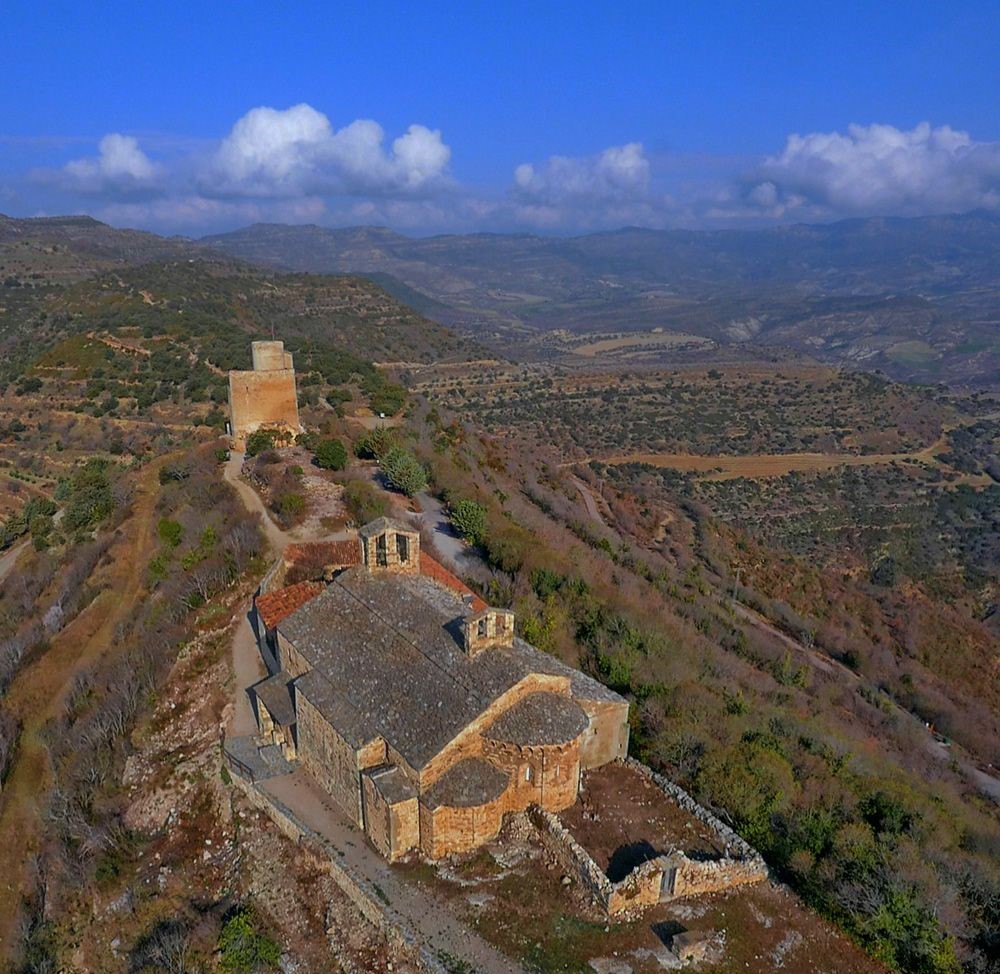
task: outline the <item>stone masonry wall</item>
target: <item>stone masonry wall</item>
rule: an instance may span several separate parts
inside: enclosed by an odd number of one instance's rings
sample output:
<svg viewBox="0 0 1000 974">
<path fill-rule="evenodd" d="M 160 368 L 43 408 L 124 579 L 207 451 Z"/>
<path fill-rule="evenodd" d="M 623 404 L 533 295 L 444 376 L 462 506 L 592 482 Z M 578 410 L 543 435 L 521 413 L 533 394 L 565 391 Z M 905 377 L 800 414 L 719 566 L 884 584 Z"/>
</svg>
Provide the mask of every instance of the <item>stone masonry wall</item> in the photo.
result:
<svg viewBox="0 0 1000 974">
<path fill-rule="evenodd" d="M 681 788 L 630 757 L 624 763 L 655 784 L 688 812 L 713 829 L 725 847 L 727 855 L 719 860 L 693 861 L 680 851 L 644 862 L 618 883 L 613 883 L 554 813 L 543 811 L 538 812 L 551 849 L 567 872 L 576 877 L 598 906 L 612 915 L 643 908 L 661 901 L 721 891 L 767 879 L 767 867 L 759 853 Z"/>
<path fill-rule="evenodd" d="M 233 441 L 236 450 L 243 450 L 249 433 L 261 428 L 274 428 L 296 432 L 300 431 L 295 380 L 295 372 L 291 369 L 268 371 L 234 371 L 229 373 L 229 395 Z"/>
</svg>

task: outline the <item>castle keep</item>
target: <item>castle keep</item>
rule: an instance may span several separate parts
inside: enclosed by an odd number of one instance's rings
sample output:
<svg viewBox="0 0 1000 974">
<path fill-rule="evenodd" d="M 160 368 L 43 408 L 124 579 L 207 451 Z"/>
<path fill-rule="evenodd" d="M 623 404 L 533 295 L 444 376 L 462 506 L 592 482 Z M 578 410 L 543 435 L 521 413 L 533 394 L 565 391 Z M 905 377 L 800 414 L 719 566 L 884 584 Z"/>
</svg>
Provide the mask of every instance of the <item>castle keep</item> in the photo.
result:
<svg viewBox="0 0 1000 974">
<path fill-rule="evenodd" d="M 253 371 L 232 370 L 229 374 L 229 396 L 232 440 L 234 448 L 243 452 L 249 434 L 260 428 L 275 429 L 294 434 L 301 432 L 298 413 L 295 377 L 292 354 L 285 352 L 282 341 L 254 341 L 252 345 Z"/>
<path fill-rule="evenodd" d="M 331 544 L 325 566 L 310 552 L 317 576 L 257 597 L 263 651 L 273 674 L 253 688 L 261 736 L 310 773 L 390 861 L 416 849 L 431 858 L 467 851 L 497 836 L 505 814 L 536 806 L 555 813 L 577 800 L 582 771 L 626 756 L 628 739 L 628 702 L 601 684 L 515 637 L 513 613 L 487 606 L 420 549 L 419 535 L 401 522 L 382 518 L 362 528 L 356 541 Z"/>
</svg>

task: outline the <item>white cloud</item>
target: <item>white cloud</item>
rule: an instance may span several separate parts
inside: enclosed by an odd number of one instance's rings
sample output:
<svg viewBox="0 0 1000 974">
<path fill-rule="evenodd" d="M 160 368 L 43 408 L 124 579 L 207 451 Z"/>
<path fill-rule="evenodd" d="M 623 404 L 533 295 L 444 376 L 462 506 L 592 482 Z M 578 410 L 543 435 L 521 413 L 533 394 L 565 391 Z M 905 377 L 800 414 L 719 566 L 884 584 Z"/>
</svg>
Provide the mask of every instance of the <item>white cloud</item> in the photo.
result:
<svg viewBox="0 0 1000 974">
<path fill-rule="evenodd" d="M 789 136 L 783 151 L 764 160 L 747 195 L 747 202 L 778 217 L 799 207 L 814 208 L 817 215 L 876 214 L 924 214 L 1000 206 L 1000 143 L 975 142 L 968 133 L 924 122 L 907 131 L 883 124 L 849 126 L 846 134 L 836 132 Z"/>
<path fill-rule="evenodd" d="M 254 108 L 239 119 L 219 147 L 210 166 L 198 181 L 203 193 L 257 197 L 291 197 L 313 193 L 354 195 L 403 196 L 432 192 L 446 187 L 451 150 L 442 140 L 441 132 L 414 124 L 386 150 L 384 129 L 373 120 L 357 120 L 335 131 L 326 115 L 304 103 L 283 110 L 266 107 Z"/>
<path fill-rule="evenodd" d="M 512 191 L 515 198 L 526 205 L 555 206 L 574 203 L 640 200 L 648 194 L 650 168 L 641 143 L 634 142 L 619 146 L 609 147 L 595 156 L 585 157 L 552 156 L 540 167 L 526 162 L 515 169 Z"/>
<path fill-rule="evenodd" d="M 136 193 L 147 193 L 155 186 L 161 174 L 159 168 L 140 148 L 136 138 L 111 132 L 99 141 L 97 157 L 86 157 L 69 162 L 61 170 L 47 174 L 48 181 L 56 183 L 66 190 L 90 194 L 119 194 L 124 196 Z"/>
</svg>

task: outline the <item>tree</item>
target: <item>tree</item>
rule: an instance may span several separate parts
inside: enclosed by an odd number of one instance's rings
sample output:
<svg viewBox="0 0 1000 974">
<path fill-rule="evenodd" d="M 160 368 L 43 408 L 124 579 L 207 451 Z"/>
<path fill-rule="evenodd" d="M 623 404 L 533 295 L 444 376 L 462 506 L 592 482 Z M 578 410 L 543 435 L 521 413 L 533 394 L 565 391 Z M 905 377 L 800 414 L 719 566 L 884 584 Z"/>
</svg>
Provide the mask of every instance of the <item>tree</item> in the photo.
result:
<svg viewBox="0 0 1000 974">
<path fill-rule="evenodd" d="M 396 437 L 392 430 L 386 427 L 379 426 L 369 432 L 355 443 L 355 452 L 358 457 L 364 459 L 372 459 L 379 461 L 392 449 L 397 446 Z"/>
<path fill-rule="evenodd" d="M 330 470 L 344 470 L 348 463 L 348 455 L 343 443 L 338 439 L 324 439 L 316 447 L 314 453 L 314 460 L 319 468 Z"/>
<path fill-rule="evenodd" d="M 475 545 L 483 545 L 486 535 L 486 519 L 487 509 L 482 505 L 472 500 L 464 499 L 459 501 L 450 508 L 449 515 L 452 526 L 468 543 Z"/>
<path fill-rule="evenodd" d="M 427 486 L 427 474 L 423 467 L 413 455 L 399 447 L 394 447 L 386 453 L 381 462 L 382 470 L 391 486 L 409 496 L 424 490 Z"/>
</svg>

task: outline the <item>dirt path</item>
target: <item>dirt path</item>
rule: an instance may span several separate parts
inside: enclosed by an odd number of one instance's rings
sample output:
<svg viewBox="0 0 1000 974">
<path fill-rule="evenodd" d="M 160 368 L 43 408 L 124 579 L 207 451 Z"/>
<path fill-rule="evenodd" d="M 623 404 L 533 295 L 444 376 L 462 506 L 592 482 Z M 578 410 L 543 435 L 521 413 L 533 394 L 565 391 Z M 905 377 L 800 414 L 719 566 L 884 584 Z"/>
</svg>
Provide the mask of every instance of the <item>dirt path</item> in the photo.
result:
<svg viewBox="0 0 1000 974">
<path fill-rule="evenodd" d="M 20 555 L 27 547 L 30 541 L 26 539 L 16 544 L 0 557 L 0 582 L 1 584 L 13 569 Z"/>
<path fill-rule="evenodd" d="M 50 648 L 38 660 L 21 670 L 9 689 L 5 703 L 24 724 L 15 762 L 0 799 L 0 932 L 0 957 L 13 947 L 14 924 L 25 888 L 25 880 L 31 857 L 39 849 L 40 837 L 39 821 L 51 775 L 42 731 L 49 720 L 59 715 L 76 674 L 104 656 L 118 651 L 114 637 L 117 624 L 127 617 L 144 591 L 146 561 L 156 544 L 154 506 L 156 501 L 159 468 L 173 456 L 167 455 L 150 464 L 138 479 L 132 512 L 119 531 L 119 537 L 110 549 L 110 576 L 99 596 L 53 639 Z"/>
<path fill-rule="evenodd" d="M 482 974 L 512 974 L 520 969 L 457 917 L 450 907 L 427 890 L 410 882 L 369 846 L 361 833 L 336 807 L 332 799 L 300 768 L 293 773 L 262 782 L 262 788 L 290 808 L 311 828 L 334 846 L 339 854 L 337 861 L 360 884 L 373 892 L 406 926 L 419 932 L 434 953 L 443 952 L 471 966 L 460 968 Z"/>
<path fill-rule="evenodd" d="M 244 458 L 242 453 L 232 452 L 224 468 L 224 478 L 237 492 L 245 507 L 252 513 L 258 513 L 262 519 L 262 526 L 268 542 L 275 554 L 280 554 L 294 539 L 290 534 L 281 530 L 270 517 L 262 500 L 256 491 L 245 481 L 239 477 Z"/>
</svg>

